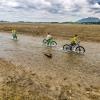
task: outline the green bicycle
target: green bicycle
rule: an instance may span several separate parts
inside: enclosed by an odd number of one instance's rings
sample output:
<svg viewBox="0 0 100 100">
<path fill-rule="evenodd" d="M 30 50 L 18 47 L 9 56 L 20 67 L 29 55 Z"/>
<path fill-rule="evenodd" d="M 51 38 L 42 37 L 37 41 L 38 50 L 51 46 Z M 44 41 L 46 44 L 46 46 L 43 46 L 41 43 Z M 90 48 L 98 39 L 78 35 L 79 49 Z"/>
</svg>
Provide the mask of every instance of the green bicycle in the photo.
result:
<svg viewBox="0 0 100 100">
<path fill-rule="evenodd" d="M 46 40 L 48 39 L 44 39 L 43 42 L 44 45 L 49 46 L 56 46 L 57 44 L 57 42 L 52 39 Z"/>
<path fill-rule="evenodd" d="M 12 36 L 13 40 L 17 40 L 17 34 L 12 34 Z"/>
</svg>

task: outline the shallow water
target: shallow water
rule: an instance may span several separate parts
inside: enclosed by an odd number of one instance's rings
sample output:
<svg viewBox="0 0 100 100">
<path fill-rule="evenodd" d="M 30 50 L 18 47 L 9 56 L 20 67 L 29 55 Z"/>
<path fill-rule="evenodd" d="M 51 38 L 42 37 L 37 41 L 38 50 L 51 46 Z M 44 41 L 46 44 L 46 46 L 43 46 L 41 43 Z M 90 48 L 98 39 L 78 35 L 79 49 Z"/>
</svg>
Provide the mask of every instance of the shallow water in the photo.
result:
<svg viewBox="0 0 100 100">
<path fill-rule="evenodd" d="M 68 41 L 66 40 L 57 40 L 58 46 L 56 47 L 51 47 L 53 48 L 43 46 L 42 43 L 43 37 L 34 37 L 22 35 L 18 35 L 18 41 L 16 41 L 12 40 L 11 35 L 11 34 L 4 33 L 0 33 L 0 58 L 2 58 L 16 65 L 25 67 L 25 68 L 33 70 L 34 72 L 38 72 L 40 74 L 48 75 L 54 77 L 63 78 L 67 77 L 67 79 L 71 82 L 73 81 L 81 83 L 85 85 L 87 85 L 87 82 L 86 84 L 87 80 L 89 84 L 93 84 L 98 85 L 100 84 L 100 43 L 86 42 L 82 42 L 81 45 L 85 47 L 86 51 L 87 52 L 83 55 L 81 55 L 73 53 L 66 53 L 62 50 L 62 46 L 67 42 L 68 44 Z M 52 54 L 52 58 L 49 58 L 43 54 L 47 54 L 49 53 Z M 85 81 L 86 80 L 86 83 Z"/>
</svg>

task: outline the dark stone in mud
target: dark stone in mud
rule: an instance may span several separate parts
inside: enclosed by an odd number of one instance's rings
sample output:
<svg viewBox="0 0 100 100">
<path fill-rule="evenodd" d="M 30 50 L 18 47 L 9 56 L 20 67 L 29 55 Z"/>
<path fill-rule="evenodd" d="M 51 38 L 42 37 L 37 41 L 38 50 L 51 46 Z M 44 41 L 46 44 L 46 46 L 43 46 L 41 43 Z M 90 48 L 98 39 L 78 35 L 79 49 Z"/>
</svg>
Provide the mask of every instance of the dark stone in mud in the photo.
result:
<svg viewBox="0 0 100 100">
<path fill-rule="evenodd" d="M 44 54 L 46 57 L 51 58 L 52 58 L 52 54 Z"/>
</svg>

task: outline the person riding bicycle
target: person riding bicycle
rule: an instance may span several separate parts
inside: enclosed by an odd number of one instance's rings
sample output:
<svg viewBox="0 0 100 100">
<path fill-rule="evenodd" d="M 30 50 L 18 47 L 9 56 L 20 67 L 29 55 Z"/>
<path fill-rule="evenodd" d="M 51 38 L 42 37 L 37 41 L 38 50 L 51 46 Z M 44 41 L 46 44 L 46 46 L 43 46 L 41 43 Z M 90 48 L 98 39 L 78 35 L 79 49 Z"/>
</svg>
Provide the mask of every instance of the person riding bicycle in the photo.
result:
<svg viewBox="0 0 100 100">
<path fill-rule="evenodd" d="M 78 35 L 76 34 L 75 33 L 74 37 L 71 38 L 71 44 L 70 42 L 71 48 L 72 51 L 72 46 L 75 46 L 78 42 Z"/>
<path fill-rule="evenodd" d="M 52 39 L 53 39 L 51 34 L 49 33 L 48 32 L 46 39 L 48 43 L 47 45 L 49 45 Z"/>
<path fill-rule="evenodd" d="M 13 32 L 12 33 L 13 39 L 17 39 L 17 33 L 15 29 L 11 31 Z"/>
</svg>

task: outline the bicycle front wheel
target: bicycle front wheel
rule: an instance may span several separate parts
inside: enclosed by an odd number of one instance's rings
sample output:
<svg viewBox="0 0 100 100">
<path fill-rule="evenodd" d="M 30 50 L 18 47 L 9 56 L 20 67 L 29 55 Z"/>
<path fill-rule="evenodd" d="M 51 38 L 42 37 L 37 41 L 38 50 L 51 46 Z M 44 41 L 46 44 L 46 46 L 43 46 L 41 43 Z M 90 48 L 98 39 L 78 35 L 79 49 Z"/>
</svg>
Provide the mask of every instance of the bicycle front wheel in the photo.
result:
<svg viewBox="0 0 100 100">
<path fill-rule="evenodd" d="M 85 53 L 85 48 L 81 46 L 79 46 L 74 50 L 78 53 L 83 54 Z"/>
<path fill-rule="evenodd" d="M 56 46 L 57 44 L 57 42 L 53 41 L 51 42 L 51 46 Z"/>
</svg>

